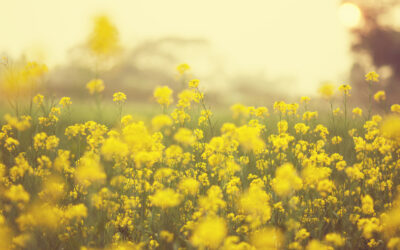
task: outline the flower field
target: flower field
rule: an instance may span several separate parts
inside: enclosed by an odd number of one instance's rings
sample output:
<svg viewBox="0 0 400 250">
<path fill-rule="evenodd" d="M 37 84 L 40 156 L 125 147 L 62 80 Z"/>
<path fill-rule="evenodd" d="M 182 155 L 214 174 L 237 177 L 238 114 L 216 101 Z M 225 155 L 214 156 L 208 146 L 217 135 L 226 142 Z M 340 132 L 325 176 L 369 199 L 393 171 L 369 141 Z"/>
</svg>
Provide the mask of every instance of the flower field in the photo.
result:
<svg viewBox="0 0 400 250">
<path fill-rule="evenodd" d="M 207 102 L 200 79 L 188 79 L 189 65 L 183 63 L 177 67 L 177 74 L 185 84 L 185 88 L 175 94 L 171 86 L 159 86 L 154 91 L 153 99 L 158 105 L 158 114 L 145 121 L 138 120 L 123 109 L 130 97 L 119 91 L 113 95 L 113 108 L 118 117 L 109 126 L 89 119 L 72 123 L 74 99 L 69 97 L 57 98 L 37 92 L 48 69 L 45 65 L 33 61 L 19 67 L 4 59 L 1 86 L 9 103 L 8 112 L 1 121 L 0 140 L 0 249 L 290 249 L 400 249 L 400 105 L 392 104 L 380 113 L 372 111 L 374 106 L 385 101 L 385 92 L 373 90 L 379 83 L 379 75 L 372 71 L 365 75 L 365 85 L 370 91 L 369 104 L 363 109 L 349 105 L 351 85 L 341 85 L 338 89 L 329 83 L 318 89 L 329 113 L 319 114 L 310 103 L 310 97 L 304 96 L 296 103 L 276 102 L 257 107 L 234 104 L 229 111 L 231 118 L 218 122 Z M 117 47 L 113 27 L 104 19 L 99 19 L 98 37 L 92 36 L 90 42 L 93 53 L 106 54 Z M 87 96 L 99 106 L 108 83 L 95 76 L 86 86 Z M 333 104 L 332 98 L 337 91 L 341 102 Z"/>
</svg>

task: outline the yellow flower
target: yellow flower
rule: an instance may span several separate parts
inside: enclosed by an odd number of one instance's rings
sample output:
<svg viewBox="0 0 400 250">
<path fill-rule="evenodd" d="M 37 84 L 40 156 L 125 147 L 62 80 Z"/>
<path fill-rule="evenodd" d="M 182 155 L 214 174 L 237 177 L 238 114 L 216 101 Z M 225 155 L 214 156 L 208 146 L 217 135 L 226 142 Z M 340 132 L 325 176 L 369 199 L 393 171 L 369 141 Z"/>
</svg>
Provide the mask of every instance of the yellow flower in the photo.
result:
<svg viewBox="0 0 400 250">
<path fill-rule="evenodd" d="M 344 245 L 345 244 L 345 240 L 340 234 L 334 233 L 327 233 L 329 234 L 325 235 L 325 241 L 329 243 L 330 243 L 336 247 L 340 247 Z"/>
<path fill-rule="evenodd" d="M 310 233 L 304 228 L 301 229 L 296 233 L 295 238 L 296 241 L 301 241 L 307 239 L 310 235 Z"/>
<path fill-rule="evenodd" d="M 372 71 L 370 72 L 365 75 L 365 79 L 366 81 L 379 82 L 379 75 L 374 71 Z"/>
<path fill-rule="evenodd" d="M 116 26 L 112 23 L 108 17 L 104 15 L 94 17 L 94 26 L 92 32 L 89 37 L 88 42 L 88 47 L 95 55 L 100 56 L 107 56 L 112 54 L 116 52 L 119 48 L 119 34 Z"/>
<path fill-rule="evenodd" d="M 113 101 L 117 103 L 124 103 L 127 99 L 126 95 L 122 92 L 117 92 L 113 94 Z"/>
<path fill-rule="evenodd" d="M 350 96 L 349 91 L 350 93 L 351 88 L 352 89 L 350 85 L 344 84 L 340 86 L 339 89 L 339 90 L 345 94 L 345 95 Z"/>
<path fill-rule="evenodd" d="M 173 125 L 173 121 L 170 116 L 166 115 L 158 115 L 154 117 L 153 117 L 151 121 L 152 126 L 155 131 L 158 131 L 165 127 L 169 127 Z"/>
<path fill-rule="evenodd" d="M 72 103 L 70 97 L 62 97 L 59 103 L 63 108 L 70 106 Z"/>
<path fill-rule="evenodd" d="M 164 189 L 155 191 L 157 192 L 153 195 L 149 196 L 150 201 L 153 206 L 161 207 L 163 209 L 171 207 L 175 207 L 181 203 L 182 197 L 179 193 L 176 193 L 173 189 L 169 188 Z"/>
<path fill-rule="evenodd" d="M 0 90 L 6 94 L 6 96 L 14 98 L 19 97 L 25 97 L 34 94 L 36 89 L 42 82 L 43 76 L 47 73 L 48 69 L 46 65 L 35 62 L 26 62 L 25 66 L 17 65 L 14 67 L 6 69 L 3 74 L 0 75 Z"/>
<path fill-rule="evenodd" d="M 33 102 L 39 106 L 41 106 L 43 102 L 44 98 L 44 96 L 40 94 L 38 94 L 33 98 Z"/>
<path fill-rule="evenodd" d="M 400 114 L 400 105 L 398 104 L 393 104 L 391 107 L 391 111 L 394 113 Z"/>
<path fill-rule="evenodd" d="M 188 64 L 184 63 L 181 64 L 176 67 L 176 68 L 179 74 L 182 75 L 187 71 L 191 70 L 190 69 L 190 66 Z"/>
<path fill-rule="evenodd" d="M 8 137 L 5 141 L 4 146 L 9 152 L 10 150 L 10 152 L 15 150 L 16 148 L 16 147 L 20 145 L 19 141 L 11 137 Z"/>
<path fill-rule="evenodd" d="M 251 245 L 255 247 L 255 249 L 265 249 L 274 250 L 283 249 L 283 238 L 284 240 L 282 233 L 277 229 L 270 227 L 266 227 L 254 232 L 250 235 L 250 239 Z"/>
<path fill-rule="evenodd" d="M 372 197 L 368 195 L 367 195 L 362 198 L 362 210 L 364 214 L 369 215 L 374 213 L 374 203 Z"/>
<path fill-rule="evenodd" d="M 330 83 L 326 83 L 324 84 L 320 87 L 318 91 L 321 95 L 323 97 L 327 99 L 330 99 L 334 93 L 334 89 L 335 89 L 334 85 Z"/>
<path fill-rule="evenodd" d="M 342 142 L 342 138 L 340 136 L 336 136 L 332 138 L 332 144 L 338 144 Z"/>
<path fill-rule="evenodd" d="M 288 163 L 285 164 L 281 166 L 282 167 L 277 168 L 275 177 L 272 181 L 272 187 L 275 193 L 279 195 L 280 196 L 286 196 L 290 195 L 293 191 L 301 189 L 303 185 L 301 178 L 298 177 L 297 173 L 292 164 Z"/>
<path fill-rule="evenodd" d="M 31 127 L 31 117 L 29 116 L 14 117 L 8 114 L 4 114 L 4 119 L 7 123 L 9 125 L 14 128 L 15 128 L 19 131 L 24 131 Z"/>
<path fill-rule="evenodd" d="M 94 153 L 87 153 L 79 159 L 78 165 L 76 169 L 75 177 L 79 184 L 90 186 L 93 183 L 102 183 L 106 180 L 106 175 L 101 165 L 100 164 L 100 160 L 98 156 L 93 154 Z"/>
<path fill-rule="evenodd" d="M 196 179 L 192 178 L 185 178 L 180 182 L 178 187 L 180 191 L 186 194 L 195 195 L 196 195 L 199 189 L 200 184 Z"/>
<path fill-rule="evenodd" d="M 153 95 L 156 99 L 159 104 L 163 106 L 168 107 L 173 101 L 172 95 L 173 91 L 169 87 L 165 86 L 161 87 L 157 87 L 154 91 Z"/>
<path fill-rule="evenodd" d="M 357 107 L 353 109 L 352 112 L 354 115 L 362 116 L 362 109 L 358 107 Z"/>
<path fill-rule="evenodd" d="M 19 185 L 13 185 L 4 193 L 5 197 L 14 202 L 21 202 L 26 203 L 30 200 L 30 196 L 29 193 L 26 192 L 24 188 L 21 184 L 17 184 Z"/>
<path fill-rule="evenodd" d="M 331 247 L 324 244 L 317 240 L 313 239 L 314 240 L 311 240 L 308 244 L 306 248 L 306 250 L 329 250 L 333 249 Z"/>
<path fill-rule="evenodd" d="M 239 201 L 239 208 L 247 215 L 247 219 L 251 224 L 252 227 L 256 227 L 267 222 L 271 217 L 271 209 L 269 203 L 270 198 L 268 194 L 264 191 L 262 186 L 253 184 L 241 197 Z"/>
<path fill-rule="evenodd" d="M 380 128 L 381 133 L 385 136 L 392 139 L 400 140 L 400 116 L 395 115 L 391 115 L 387 117 L 382 121 Z"/>
<path fill-rule="evenodd" d="M 174 237 L 174 234 L 168 231 L 164 230 L 163 229 L 160 233 L 160 237 L 165 241 L 169 243 L 173 241 Z"/>
<path fill-rule="evenodd" d="M 308 104 L 310 101 L 310 97 L 306 96 L 302 96 L 300 100 L 300 103 Z"/>
<path fill-rule="evenodd" d="M 88 92 L 92 95 L 96 93 L 100 93 L 104 91 L 105 85 L 104 87 L 104 82 L 100 79 L 94 79 L 87 83 L 86 88 L 90 91 Z"/>
<path fill-rule="evenodd" d="M 180 128 L 176 134 L 175 132 L 174 138 L 177 142 L 181 143 L 186 146 L 193 146 L 196 141 L 196 137 L 190 129 L 184 128 Z"/>
<path fill-rule="evenodd" d="M 386 95 L 384 91 L 379 91 L 377 92 L 376 92 L 374 96 L 374 100 L 379 103 L 385 100 L 386 100 Z"/>
<path fill-rule="evenodd" d="M 225 238 L 227 234 L 227 229 L 226 222 L 221 217 L 210 216 L 203 219 L 198 223 L 193 232 L 192 236 L 190 240 L 194 246 L 204 249 L 204 248 L 217 249 L 221 245 Z"/>
<path fill-rule="evenodd" d="M 189 82 L 189 87 L 192 88 L 197 88 L 199 84 L 199 80 L 198 79 L 194 79 L 190 81 Z"/>
</svg>

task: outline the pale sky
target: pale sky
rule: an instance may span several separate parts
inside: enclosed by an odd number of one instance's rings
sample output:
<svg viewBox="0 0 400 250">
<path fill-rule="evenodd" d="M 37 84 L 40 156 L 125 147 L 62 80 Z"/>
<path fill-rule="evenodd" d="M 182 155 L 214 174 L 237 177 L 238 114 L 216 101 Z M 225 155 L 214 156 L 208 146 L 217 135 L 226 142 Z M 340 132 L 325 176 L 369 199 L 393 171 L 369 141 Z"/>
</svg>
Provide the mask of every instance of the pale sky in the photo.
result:
<svg viewBox="0 0 400 250">
<path fill-rule="evenodd" d="M 0 52 L 5 51 L 16 57 L 27 50 L 34 57 L 39 57 L 51 67 L 65 60 L 68 49 L 79 43 L 84 42 L 90 29 L 93 16 L 99 13 L 108 13 L 119 29 L 123 46 L 131 47 L 141 41 L 169 36 L 177 36 L 185 38 L 203 38 L 209 40 L 213 50 L 223 57 L 226 64 L 226 70 L 232 74 L 239 72 L 246 74 L 264 74 L 270 78 L 288 77 L 295 79 L 298 90 L 305 93 L 314 91 L 322 80 L 343 81 L 351 65 L 351 57 L 349 53 L 349 35 L 338 17 L 339 0 L 251 0 L 247 1 L 229 0 L 77 0 L 0 0 Z"/>
</svg>

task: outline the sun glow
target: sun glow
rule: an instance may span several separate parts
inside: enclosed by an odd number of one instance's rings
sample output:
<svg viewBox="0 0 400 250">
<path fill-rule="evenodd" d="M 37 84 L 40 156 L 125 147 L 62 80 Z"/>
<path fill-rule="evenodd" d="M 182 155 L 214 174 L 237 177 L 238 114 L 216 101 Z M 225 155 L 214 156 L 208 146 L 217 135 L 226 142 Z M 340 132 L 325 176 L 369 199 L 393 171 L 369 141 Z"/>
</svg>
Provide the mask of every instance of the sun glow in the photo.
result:
<svg viewBox="0 0 400 250">
<path fill-rule="evenodd" d="M 343 3 L 339 8 L 339 13 L 338 13 L 340 21 L 347 27 L 349 28 L 353 28 L 357 26 L 360 23 L 361 19 L 361 12 L 358 6 L 354 4 L 350 3 Z"/>
</svg>

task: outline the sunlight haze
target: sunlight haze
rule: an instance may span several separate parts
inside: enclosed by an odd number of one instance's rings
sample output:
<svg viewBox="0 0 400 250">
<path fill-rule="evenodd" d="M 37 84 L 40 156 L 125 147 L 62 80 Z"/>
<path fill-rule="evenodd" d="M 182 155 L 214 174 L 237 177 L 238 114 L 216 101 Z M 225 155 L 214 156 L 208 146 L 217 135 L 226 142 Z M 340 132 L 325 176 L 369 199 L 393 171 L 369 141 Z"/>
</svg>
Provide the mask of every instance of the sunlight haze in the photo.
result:
<svg viewBox="0 0 400 250">
<path fill-rule="evenodd" d="M 64 62 L 68 57 L 68 50 L 76 45 L 84 43 L 91 26 L 92 17 L 100 12 L 110 15 L 120 32 L 121 43 L 126 48 L 131 48 L 143 41 L 165 37 L 174 37 L 204 39 L 208 41 L 213 52 L 224 65 L 227 76 L 244 75 L 260 75 L 272 81 L 276 79 L 286 79 L 290 92 L 303 93 L 313 93 L 322 80 L 331 80 L 337 82 L 345 81 L 351 62 L 349 48 L 349 37 L 346 28 L 340 20 L 338 15 L 339 1 L 335 0 L 328 1 L 314 0 L 305 1 L 291 0 L 279 1 L 253 0 L 248 2 L 220 0 L 187 1 L 181 0 L 160 1 L 114 0 L 59 1 L 49 0 L 26 1 L 19 0 L 9 1 L 1 0 L 3 4 L 0 10 L 0 29 L 3 35 L 0 41 L 0 53 L 5 52 L 14 57 L 26 52 L 29 59 L 43 60 L 50 67 Z M 191 65 L 194 71 L 204 72 L 212 69 L 207 68 L 206 62 L 191 57 L 182 59 Z M 214 84 L 224 86 L 230 84 L 222 81 Z"/>
</svg>

